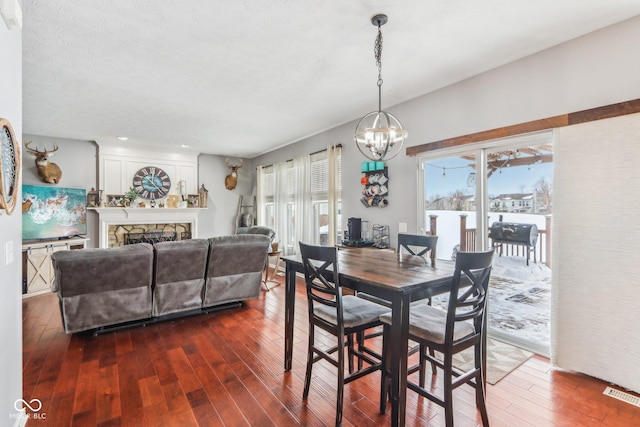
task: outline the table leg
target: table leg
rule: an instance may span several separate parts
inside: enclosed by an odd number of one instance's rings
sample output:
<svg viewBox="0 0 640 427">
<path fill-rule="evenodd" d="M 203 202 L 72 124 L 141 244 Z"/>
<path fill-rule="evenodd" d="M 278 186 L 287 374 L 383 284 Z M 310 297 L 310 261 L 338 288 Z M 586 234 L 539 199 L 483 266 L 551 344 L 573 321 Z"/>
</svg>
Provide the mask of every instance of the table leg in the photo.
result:
<svg viewBox="0 0 640 427">
<path fill-rule="evenodd" d="M 295 296 L 296 270 L 288 263 L 286 263 L 285 274 L 285 330 L 284 367 L 285 371 L 290 371 L 292 367 L 293 339 L 294 331 Z"/>
<path fill-rule="evenodd" d="M 392 323 L 390 333 L 391 341 L 388 348 L 390 348 L 391 388 L 391 403 L 392 427 L 405 426 L 406 406 L 407 372 L 408 342 L 409 306 L 409 295 L 399 295 L 392 300 Z"/>
</svg>

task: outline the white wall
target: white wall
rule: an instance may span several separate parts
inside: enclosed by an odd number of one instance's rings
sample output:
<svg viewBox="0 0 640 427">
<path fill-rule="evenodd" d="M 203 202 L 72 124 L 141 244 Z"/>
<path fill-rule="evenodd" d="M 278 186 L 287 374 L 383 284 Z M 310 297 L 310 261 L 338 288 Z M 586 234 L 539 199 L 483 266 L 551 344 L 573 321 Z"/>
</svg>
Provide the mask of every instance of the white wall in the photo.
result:
<svg viewBox="0 0 640 427">
<path fill-rule="evenodd" d="M 33 155 L 23 151 L 23 184 L 76 188 L 80 188 L 88 191 L 92 188 L 98 188 L 97 159 L 97 144 L 92 141 L 85 141 L 26 134 L 22 137 L 25 142 L 31 141 L 30 148 L 53 149 L 54 144 L 60 147 L 51 160 L 61 168 L 62 176 L 59 184 L 48 184 L 41 181 L 38 175 Z M 87 218 L 87 236 L 90 240 L 86 247 L 99 247 L 97 213 L 88 211 Z"/>
<path fill-rule="evenodd" d="M 224 184 L 225 178 L 230 172 L 225 162 L 225 157 L 210 155 L 200 155 L 198 159 L 199 181 L 209 191 L 208 210 L 200 212 L 198 226 L 198 237 L 205 238 L 233 234 L 238 203 L 240 195 L 250 196 L 254 192 L 255 172 L 252 160 L 243 159 L 243 165 L 238 171 L 238 184 L 234 190 L 227 190 Z M 235 157 L 230 162 L 238 162 Z"/>
<path fill-rule="evenodd" d="M 2 346 L 0 353 L 0 364 L 2 368 L 0 394 L 0 419 L 2 425 L 18 425 L 19 421 L 14 405 L 17 399 L 22 399 L 22 318 L 20 249 L 22 228 L 19 205 L 11 215 L 0 213 L 0 342 Z M 0 20 L 0 50 L 3 60 L 0 69 L 0 117 L 8 119 L 12 126 L 18 141 L 22 144 L 22 52 L 21 32 L 17 30 L 8 30 Z M 5 250 L 7 242 L 12 242 L 14 250 L 14 258 L 12 263 L 6 265 Z M 21 192 L 19 188 L 17 196 L 21 201 Z"/>
<path fill-rule="evenodd" d="M 409 133 L 408 145 L 419 145 L 443 139 L 634 99 L 640 98 L 640 63 L 637 59 L 636 41 L 640 39 L 640 16 L 587 35 L 526 58 L 388 109 L 399 118 Z M 399 221 L 408 223 L 408 232 L 418 232 L 417 191 L 418 157 L 407 157 L 403 154 L 389 162 L 389 206 L 384 208 L 366 208 L 361 205 L 360 162 L 364 159 L 355 147 L 352 138 L 358 117 L 354 121 L 253 159 L 256 166 L 274 163 L 319 150 L 330 144 L 343 143 L 343 228 L 348 217 L 360 217 L 373 223 L 390 224 L 391 245 L 395 247 Z"/>
</svg>

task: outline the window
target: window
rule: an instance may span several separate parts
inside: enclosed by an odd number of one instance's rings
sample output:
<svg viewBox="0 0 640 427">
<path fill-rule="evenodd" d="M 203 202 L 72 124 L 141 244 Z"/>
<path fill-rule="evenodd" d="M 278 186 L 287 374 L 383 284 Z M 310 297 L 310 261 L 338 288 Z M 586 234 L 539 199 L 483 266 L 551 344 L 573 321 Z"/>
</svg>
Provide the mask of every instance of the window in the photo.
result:
<svg viewBox="0 0 640 427">
<path fill-rule="evenodd" d="M 341 169 L 341 146 L 333 146 L 325 150 L 285 162 L 258 168 L 258 187 L 259 223 L 273 228 L 285 254 L 295 254 L 298 249 L 298 241 L 319 245 L 332 245 L 336 243 L 336 239 L 341 233 L 340 227 Z"/>
</svg>

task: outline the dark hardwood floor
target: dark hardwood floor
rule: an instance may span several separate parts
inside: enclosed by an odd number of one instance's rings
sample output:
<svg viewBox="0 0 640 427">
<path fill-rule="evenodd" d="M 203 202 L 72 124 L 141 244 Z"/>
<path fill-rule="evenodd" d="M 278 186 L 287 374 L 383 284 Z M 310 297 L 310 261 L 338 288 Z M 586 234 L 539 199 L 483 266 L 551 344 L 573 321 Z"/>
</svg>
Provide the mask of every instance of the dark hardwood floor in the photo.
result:
<svg viewBox="0 0 640 427">
<path fill-rule="evenodd" d="M 23 371 L 25 400 L 38 399 L 43 402 L 38 419 L 30 418 L 28 427 L 61 426 L 323 426 L 333 424 L 336 374 L 334 366 L 316 363 L 308 402 L 302 401 L 307 335 L 305 294 L 301 281 L 298 287 L 293 370 L 287 373 L 283 371 L 284 286 L 277 287 L 239 308 L 93 336 L 78 334 L 70 336 L 63 332 L 56 295 L 48 294 L 23 299 Z M 607 383 L 582 375 L 551 370 L 547 358 L 535 356 L 494 386 L 488 385 L 487 402 L 491 425 L 495 427 L 558 426 L 623 426 L 640 425 L 640 409 L 603 395 Z M 375 373 L 345 386 L 344 426 L 385 426 L 390 424 L 390 410 L 383 416 L 378 414 L 379 376 Z M 444 426 L 443 410 L 408 390 L 407 424 L 411 426 Z M 480 425 L 472 392 L 463 387 L 455 392 L 456 426 Z"/>
</svg>

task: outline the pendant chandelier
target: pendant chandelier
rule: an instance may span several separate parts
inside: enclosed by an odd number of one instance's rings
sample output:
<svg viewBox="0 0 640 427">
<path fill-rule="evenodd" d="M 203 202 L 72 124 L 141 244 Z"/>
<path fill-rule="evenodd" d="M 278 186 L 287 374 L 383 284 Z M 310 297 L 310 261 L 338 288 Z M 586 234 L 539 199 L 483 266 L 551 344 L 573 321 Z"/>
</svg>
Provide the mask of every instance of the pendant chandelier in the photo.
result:
<svg viewBox="0 0 640 427">
<path fill-rule="evenodd" d="M 374 50 L 374 54 L 378 71 L 378 78 L 377 82 L 378 90 L 378 110 L 368 113 L 358 122 L 354 138 L 356 145 L 362 154 L 369 159 L 374 160 L 389 160 L 397 156 L 401 150 L 408 133 L 402 126 L 399 120 L 391 114 L 382 110 L 381 105 L 381 90 L 383 82 L 381 73 L 382 67 L 381 57 L 382 51 L 382 39 L 381 26 L 385 24 L 388 20 L 387 16 L 383 14 L 379 14 L 372 17 L 371 21 L 373 25 L 378 27 L 378 33 L 375 41 Z"/>
</svg>

